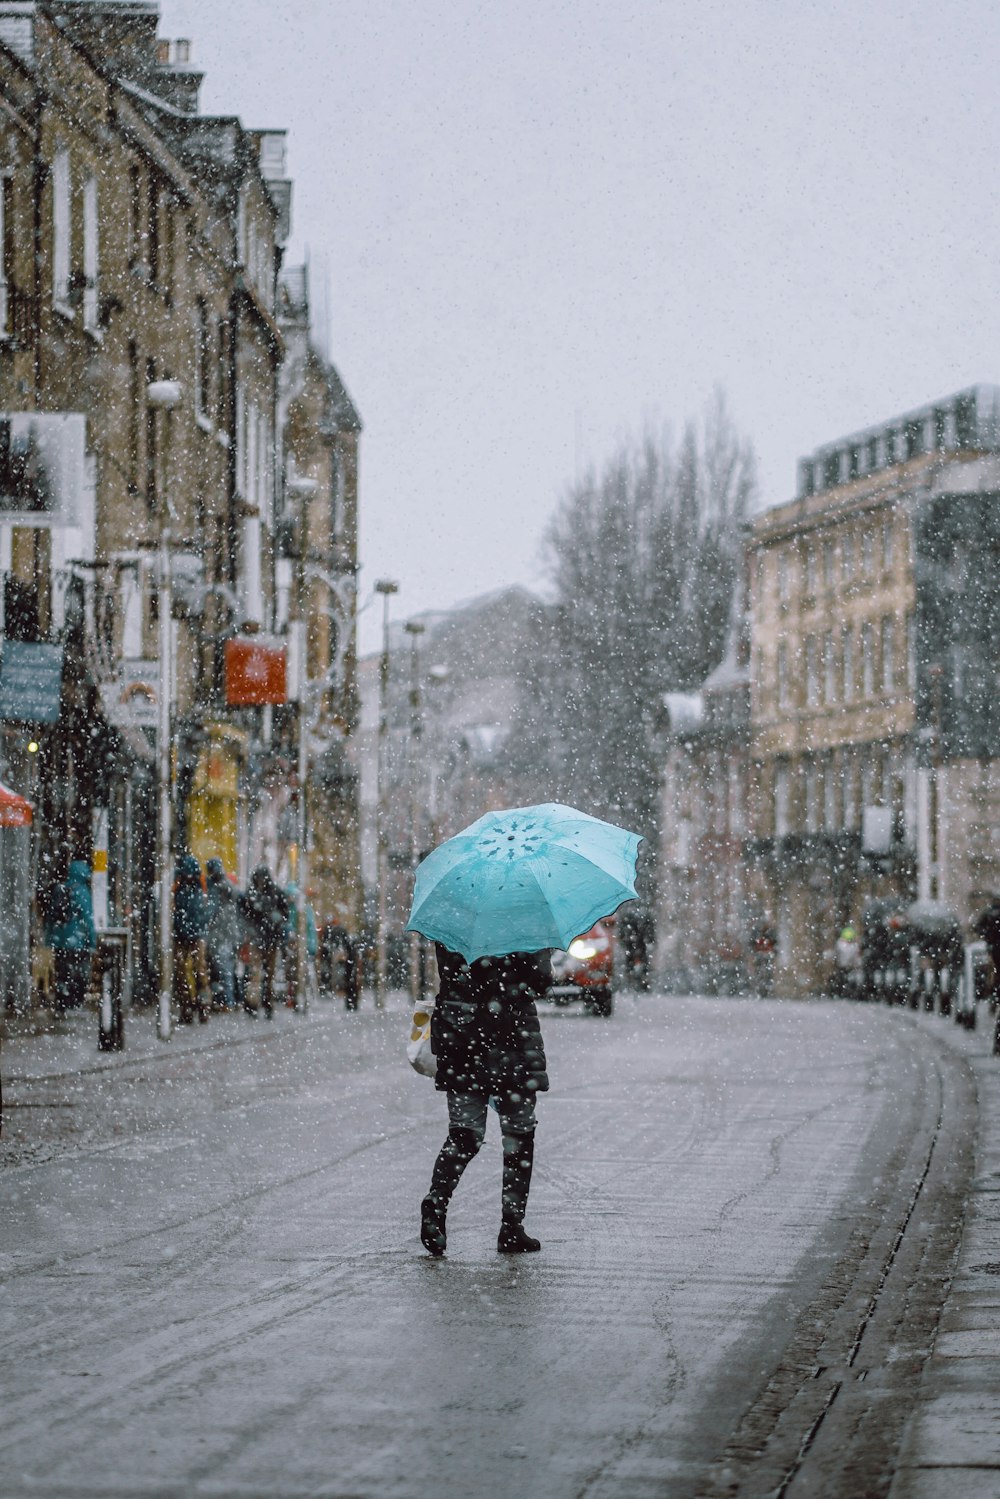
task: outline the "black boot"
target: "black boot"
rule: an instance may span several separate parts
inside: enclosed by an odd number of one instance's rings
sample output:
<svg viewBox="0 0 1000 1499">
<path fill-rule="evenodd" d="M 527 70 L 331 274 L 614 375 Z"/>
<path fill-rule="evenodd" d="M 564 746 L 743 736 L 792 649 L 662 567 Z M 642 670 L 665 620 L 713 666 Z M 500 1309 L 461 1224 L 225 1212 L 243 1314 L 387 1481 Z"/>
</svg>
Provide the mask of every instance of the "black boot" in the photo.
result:
<svg viewBox="0 0 1000 1499">
<path fill-rule="evenodd" d="M 528 1235 L 522 1227 L 526 1209 L 532 1173 L 534 1142 L 534 1132 L 529 1133 L 503 1136 L 503 1149 L 502 1224 L 497 1245 L 498 1252 L 509 1254 L 534 1252 L 541 1249 L 540 1241 Z"/>
<path fill-rule="evenodd" d="M 446 1248 L 446 1217 L 448 1204 L 465 1168 L 478 1151 L 480 1143 L 471 1129 L 452 1128 L 435 1162 L 430 1191 L 421 1204 L 421 1241 L 430 1254 L 436 1257 L 442 1256 Z"/>
</svg>

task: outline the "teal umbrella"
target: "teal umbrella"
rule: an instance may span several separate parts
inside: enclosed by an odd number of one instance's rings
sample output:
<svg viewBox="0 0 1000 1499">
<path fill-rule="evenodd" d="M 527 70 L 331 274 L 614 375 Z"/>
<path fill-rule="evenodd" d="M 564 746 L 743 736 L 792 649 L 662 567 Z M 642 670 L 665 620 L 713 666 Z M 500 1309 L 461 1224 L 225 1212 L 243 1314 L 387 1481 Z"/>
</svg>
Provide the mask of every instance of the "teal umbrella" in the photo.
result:
<svg viewBox="0 0 1000 1499">
<path fill-rule="evenodd" d="M 469 963 L 480 957 L 564 947 L 637 893 L 634 882 L 640 836 L 565 805 L 548 803 L 488 813 L 432 851 L 418 866 L 408 927 L 461 954 Z"/>
</svg>

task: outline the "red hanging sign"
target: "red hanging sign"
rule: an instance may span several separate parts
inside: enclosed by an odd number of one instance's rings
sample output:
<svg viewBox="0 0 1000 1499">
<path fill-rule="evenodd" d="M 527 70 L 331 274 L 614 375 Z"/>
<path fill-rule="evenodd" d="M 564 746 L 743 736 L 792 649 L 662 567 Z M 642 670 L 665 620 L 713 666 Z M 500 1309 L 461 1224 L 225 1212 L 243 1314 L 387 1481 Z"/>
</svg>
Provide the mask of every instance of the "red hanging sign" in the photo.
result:
<svg viewBox="0 0 1000 1499">
<path fill-rule="evenodd" d="M 227 704 L 231 706 L 248 706 L 281 705 L 287 703 L 287 656 L 285 647 L 260 637 L 234 637 L 225 642 L 225 679 Z"/>
</svg>

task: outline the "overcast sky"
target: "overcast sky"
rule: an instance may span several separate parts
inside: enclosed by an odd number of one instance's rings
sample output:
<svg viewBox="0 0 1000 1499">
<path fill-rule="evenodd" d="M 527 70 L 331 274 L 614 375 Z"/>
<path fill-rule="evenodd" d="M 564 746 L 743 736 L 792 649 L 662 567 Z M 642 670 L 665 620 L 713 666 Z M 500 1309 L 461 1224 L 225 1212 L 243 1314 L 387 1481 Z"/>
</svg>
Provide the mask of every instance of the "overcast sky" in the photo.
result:
<svg viewBox="0 0 1000 1499">
<path fill-rule="evenodd" d="M 308 251 L 329 282 L 331 353 L 362 414 L 362 602 L 379 575 L 399 578 L 398 615 L 447 604 L 514 581 L 543 585 L 538 552 L 546 518 L 576 471 L 605 459 L 622 436 L 699 411 L 718 381 L 759 454 L 763 501 L 771 504 L 793 494 L 796 458 L 821 443 L 973 383 L 1000 378 L 998 131 L 1000 8 L 986 0 L 841 0 L 837 7 L 800 0 L 585 0 L 471 4 L 456 0 L 161 0 L 161 35 L 192 38 L 207 110 L 240 114 L 249 126 L 287 127 L 294 189 L 292 261 Z M 373 645 L 375 610 L 367 609 L 362 644 Z"/>
</svg>

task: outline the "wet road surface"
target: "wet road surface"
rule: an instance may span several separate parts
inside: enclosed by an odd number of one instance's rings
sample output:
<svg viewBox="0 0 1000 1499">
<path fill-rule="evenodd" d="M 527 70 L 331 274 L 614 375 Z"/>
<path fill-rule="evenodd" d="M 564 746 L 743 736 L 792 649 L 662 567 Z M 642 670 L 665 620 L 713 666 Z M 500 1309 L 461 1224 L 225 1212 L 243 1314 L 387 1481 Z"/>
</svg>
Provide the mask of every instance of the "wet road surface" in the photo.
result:
<svg viewBox="0 0 1000 1499">
<path fill-rule="evenodd" d="M 48 1162 L 0 1170 L 0 1489 L 7 1499 L 106 1496 L 328 1496 L 332 1499 L 630 1498 L 765 1493 L 850 1493 L 843 1472 L 880 1493 L 891 1476 L 892 1449 L 933 1331 L 972 1134 L 972 1103 L 957 1061 L 905 1015 L 846 1003 L 626 998 L 611 1021 L 543 1010 L 553 1090 L 542 1102 L 528 1228 L 544 1241 L 539 1256 L 498 1257 L 500 1153 L 495 1118 L 450 1210 L 448 1257 L 434 1262 L 418 1246 L 417 1211 L 445 1125 L 444 1098 L 404 1064 L 405 1015 L 345 1015 L 331 1006 L 282 1022 L 250 1044 L 157 1058 L 109 1076 L 8 1087 L 14 1102 L 71 1103 L 77 1122 Z"/>
</svg>

